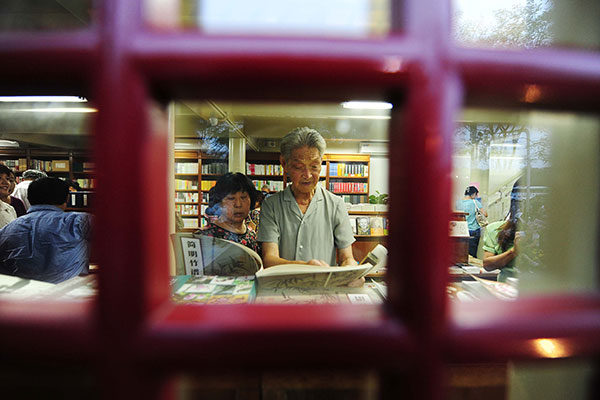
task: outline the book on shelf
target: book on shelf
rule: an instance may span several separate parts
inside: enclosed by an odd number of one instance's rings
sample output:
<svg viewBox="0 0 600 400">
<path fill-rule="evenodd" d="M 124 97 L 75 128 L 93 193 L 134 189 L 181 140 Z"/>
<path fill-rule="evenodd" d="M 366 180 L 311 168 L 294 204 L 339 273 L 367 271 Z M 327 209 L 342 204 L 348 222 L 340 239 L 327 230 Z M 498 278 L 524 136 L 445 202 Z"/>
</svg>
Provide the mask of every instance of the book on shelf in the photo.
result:
<svg viewBox="0 0 600 400">
<path fill-rule="evenodd" d="M 9 168 L 16 172 L 21 172 L 26 170 L 27 168 L 27 159 L 25 158 L 20 158 L 18 159 L 10 159 L 2 160 L 1 162 Z"/>
<path fill-rule="evenodd" d="M 202 174 L 224 174 L 228 172 L 228 163 L 226 162 L 219 161 L 217 162 L 204 162 L 201 167 L 201 170 Z"/>
<path fill-rule="evenodd" d="M 346 286 L 351 282 L 361 278 L 369 273 L 374 268 L 373 264 L 366 264 L 347 266 L 323 266 L 296 264 L 282 264 L 259 270 L 256 274 L 258 288 L 275 289 L 301 287 L 320 288 Z"/>
<path fill-rule="evenodd" d="M 364 216 L 359 216 L 357 217 L 356 218 L 356 234 L 359 235 L 370 235 L 371 230 L 370 225 L 370 217 Z"/>
<path fill-rule="evenodd" d="M 371 217 L 370 218 L 370 234 L 373 235 L 383 235 L 384 233 L 384 224 L 383 217 L 377 216 L 373 216 Z"/>
<path fill-rule="evenodd" d="M 198 192 L 176 192 L 175 195 L 175 201 L 177 202 L 192 203 L 197 203 L 198 201 L 199 195 L 198 197 Z"/>
<path fill-rule="evenodd" d="M 175 173 L 178 174 L 198 174 L 198 163 L 196 162 L 176 162 L 175 165 Z"/>
<path fill-rule="evenodd" d="M 245 276 L 213 276 L 209 275 L 199 276 L 188 276 L 179 276 L 172 280 L 172 287 L 173 291 L 172 298 L 173 302 L 182 303 L 217 304 L 236 304 L 252 302 L 256 296 L 256 290 L 254 282 L 255 277 L 253 275 Z"/>
<path fill-rule="evenodd" d="M 68 200 L 67 203 L 67 207 L 72 208 L 86 208 L 91 206 L 93 202 L 94 192 L 90 191 L 76 191 L 74 192 L 69 192 Z"/>
<path fill-rule="evenodd" d="M 283 173 L 283 169 L 280 164 L 266 164 L 246 163 L 246 174 L 251 175 L 268 175 L 281 176 Z"/>
<path fill-rule="evenodd" d="M 329 177 L 353 177 L 368 178 L 368 165 L 364 163 L 352 163 L 334 162 L 330 162 L 329 167 Z"/>
<path fill-rule="evenodd" d="M 215 180 L 202 180 L 201 183 L 201 190 L 204 191 L 210 191 L 211 188 L 215 186 L 217 181 Z"/>
<path fill-rule="evenodd" d="M 198 181 L 196 180 L 184 179 L 175 179 L 175 189 L 178 190 L 197 190 L 198 188 Z M 203 185 L 205 181 L 202 181 Z"/>
</svg>

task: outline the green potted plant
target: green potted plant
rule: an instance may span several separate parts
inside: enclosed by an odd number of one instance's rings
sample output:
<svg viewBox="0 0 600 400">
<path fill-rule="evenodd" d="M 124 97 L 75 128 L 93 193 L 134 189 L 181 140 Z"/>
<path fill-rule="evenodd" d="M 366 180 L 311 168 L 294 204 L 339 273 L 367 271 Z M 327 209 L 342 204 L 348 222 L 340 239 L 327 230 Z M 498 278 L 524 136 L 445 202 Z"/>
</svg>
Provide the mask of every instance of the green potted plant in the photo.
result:
<svg viewBox="0 0 600 400">
<path fill-rule="evenodd" d="M 388 202 L 388 194 L 386 193 L 380 193 L 380 192 L 376 190 L 376 194 L 373 194 L 369 196 L 369 203 L 372 204 L 387 204 Z"/>
</svg>

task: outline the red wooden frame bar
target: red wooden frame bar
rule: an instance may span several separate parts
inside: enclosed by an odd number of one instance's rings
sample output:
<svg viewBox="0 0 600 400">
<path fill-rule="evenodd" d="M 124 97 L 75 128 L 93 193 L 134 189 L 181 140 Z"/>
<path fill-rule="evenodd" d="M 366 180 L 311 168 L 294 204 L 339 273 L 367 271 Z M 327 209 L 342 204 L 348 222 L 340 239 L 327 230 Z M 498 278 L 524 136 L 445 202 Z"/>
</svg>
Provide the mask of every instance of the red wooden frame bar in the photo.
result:
<svg viewBox="0 0 600 400">
<path fill-rule="evenodd" d="M 350 368 L 361 367 L 392 371 L 410 369 L 407 392 L 418 398 L 444 398 L 444 362 L 545 359 L 535 345 L 540 338 L 555 340 L 568 348 L 567 357 L 590 357 L 599 355 L 600 307 L 597 294 L 543 297 L 500 303 L 459 305 L 449 313 L 445 288 L 448 281 L 451 148 L 454 117 L 462 107 L 464 94 L 468 103 L 560 108 L 597 112 L 600 98 L 600 54 L 558 49 L 513 52 L 459 49 L 451 42 L 449 2 L 436 0 L 393 2 L 392 16 L 406 18 L 403 33 L 396 29 L 388 38 L 375 40 L 348 40 L 205 36 L 201 34 L 148 32 L 141 19 L 140 1 L 103 0 L 98 26 L 85 32 L 0 35 L 1 72 L 10 79 L 0 85 L 4 92 L 53 93 L 73 87 L 89 88 L 98 111 L 92 133 L 98 181 L 94 249 L 100 265 L 98 300 L 87 305 L 49 305 L 0 303 L 0 338 L 16 347 L 0 350 L 3 359 L 23 355 L 50 359 L 59 356 L 74 362 L 92 362 L 98 369 L 107 398 L 168 398 L 163 382 L 175 370 L 196 371 L 203 368 L 192 360 L 239 354 L 239 341 L 251 341 L 257 347 L 249 350 L 239 368 L 285 367 L 293 355 L 294 366 Z M 213 97 L 242 100 L 308 100 L 386 97 L 395 103 L 390 130 L 390 166 L 390 248 L 389 299 L 384 307 L 310 306 L 264 306 L 198 307 L 169 304 L 166 167 L 168 158 L 165 118 L 157 113 L 152 101 L 156 95 L 159 99 Z M 543 95 L 533 101 L 522 100 L 528 85 L 541 85 Z M 384 351 L 357 354 L 366 341 Z M 423 200 L 416 203 L 409 194 L 417 193 Z M 387 381 L 383 387 L 392 388 L 398 383 Z M 471 323 L 464 315 L 478 317 Z"/>
</svg>

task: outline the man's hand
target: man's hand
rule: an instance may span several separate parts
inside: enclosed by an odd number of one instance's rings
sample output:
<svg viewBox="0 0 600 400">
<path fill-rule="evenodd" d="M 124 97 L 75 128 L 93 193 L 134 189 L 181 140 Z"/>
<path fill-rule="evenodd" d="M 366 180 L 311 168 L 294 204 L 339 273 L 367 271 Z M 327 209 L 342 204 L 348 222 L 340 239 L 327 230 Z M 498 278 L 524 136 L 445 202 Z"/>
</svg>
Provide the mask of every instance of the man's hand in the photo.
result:
<svg viewBox="0 0 600 400">
<path fill-rule="evenodd" d="M 346 286 L 350 287 L 362 287 L 365 282 L 365 278 L 363 277 L 360 278 L 355 280 L 351 282 Z"/>
<path fill-rule="evenodd" d="M 325 262 L 325 261 L 314 259 L 312 259 L 306 263 L 309 265 L 325 266 L 326 267 L 330 265 Z"/>
</svg>

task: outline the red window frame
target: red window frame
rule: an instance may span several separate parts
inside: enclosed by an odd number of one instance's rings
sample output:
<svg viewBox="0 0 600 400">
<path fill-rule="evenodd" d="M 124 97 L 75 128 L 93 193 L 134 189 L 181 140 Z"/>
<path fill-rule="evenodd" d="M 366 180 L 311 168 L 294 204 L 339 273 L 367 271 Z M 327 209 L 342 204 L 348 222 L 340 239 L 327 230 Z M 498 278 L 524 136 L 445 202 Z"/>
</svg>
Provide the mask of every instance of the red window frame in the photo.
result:
<svg viewBox="0 0 600 400">
<path fill-rule="evenodd" d="M 0 342 L 13 344 L 0 350 L 3 358 L 27 355 L 41 359 L 61 359 L 95 364 L 107 396 L 161 398 L 167 393 L 159 389 L 173 370 L 202 370 L 197 360 L 227 360 L 226 349 L 237 352 L 236 343 L 254 343 L 238 366 L 242 368 L 279 367 L 371 367 L 381 371 L 399 370 L 411 376 L 400 390 L 384 381 L 384 391 L 406 390 L 417 398 L 444 398 L 444 363 L 470 361 L 534 360 L 542 358 L 532 342 L 540 337 L 561 340 L 570 350 L 570 357 L 597 357 L 600 347 L 600 297 L 596 294 L 534 297 L 501 304 L 457 305 L 456 317 L 451 316 L 445 289 L 448 282 L 451 148 L 454 117 L 465 104 L 566 109 L 597 113 L 600 105 L 600 53 L 555 49 L 516 52 L 460 49 L 452 43 L 449 2 L 438 0 L 393 2 L 393 26 L 404 24 L 383 40 L 350 40 L 205 36 L 187 32 L 153 32 L 143 29 L 140 1 L 103 0 L 99 6 L 99 24 L 86 32 L 56 33 L 13 33 L 0 35 L 2 87 L 6 92 L 61 93 L 70 88 L 88 88 L 99 110 L 93 130 L 93 149 L 98 171 L 95 250 L 101 266 L 99 296 L 92 305 L 54 304 L 41 308 L 34 304 L 0 303 Z M 384 93 L 404 106 L 393 110 L 390 132 L 390 152 L 402 156 L 390 158 L 391 225 L 390 243 L 389 298 L 385 306 L 228 306 L 226 314 L 220 307 L 195 307 L 169 304 L 167 219 L 167 133 L 152 130 L 147 118 L 151 99 L 196 97 L 244 100 L 330 100 L 377 97 Z M 531 84 L 540 85 L 543 95 L 536 104 L 522 103 L 522 93 Z M 366 342 L 385 351 L 359 352 L 356 348 Z M 421 193 L 422 202 L 413 203 L 406 192 Z M 394 59 L 397 71 L 385 67 Z M 462 321 L 461 315 L 476 316 L 469 321 Z"/>
</svg>

